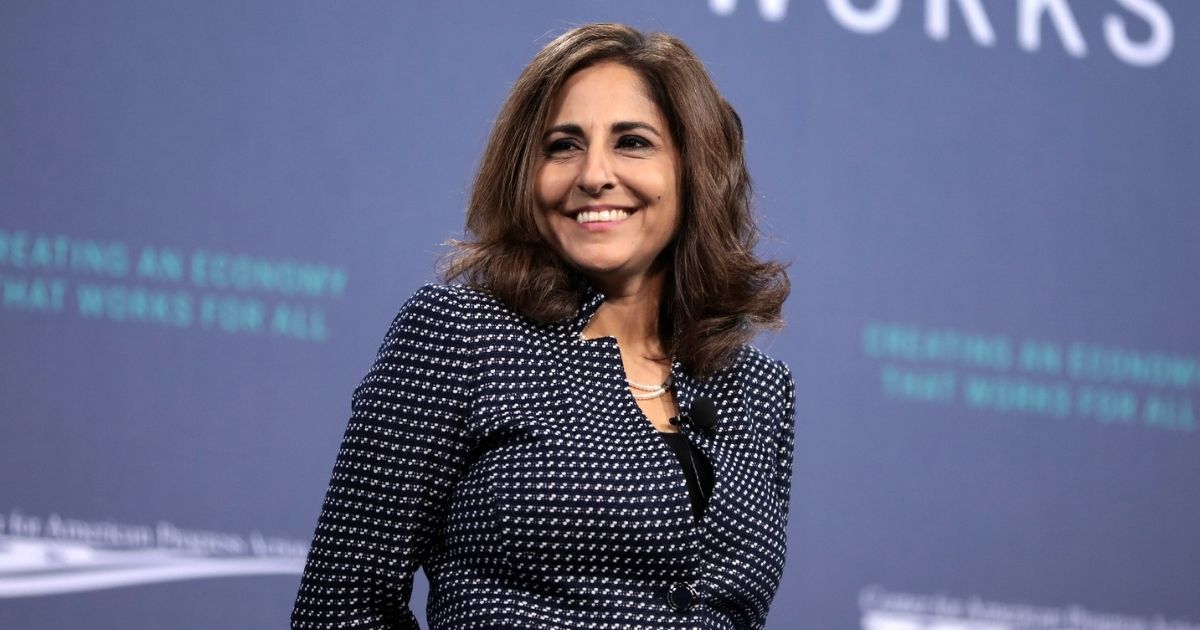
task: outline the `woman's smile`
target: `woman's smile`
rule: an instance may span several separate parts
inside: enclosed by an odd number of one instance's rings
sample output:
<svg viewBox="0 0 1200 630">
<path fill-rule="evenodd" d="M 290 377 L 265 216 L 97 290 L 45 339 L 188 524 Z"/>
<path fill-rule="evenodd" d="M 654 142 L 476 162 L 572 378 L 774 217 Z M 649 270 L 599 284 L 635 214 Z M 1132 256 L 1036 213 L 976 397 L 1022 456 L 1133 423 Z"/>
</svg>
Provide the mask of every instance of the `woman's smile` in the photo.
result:
<svg viewBox="0 0 1200 630">
<path fill-rule="evenodd" d="M 582 229 L 593 232 L 599 232 L 612 230 L 623 224 L 635 211 L 631 209 L 598 206 L 580 209 L 574 212 L 574 218 Z"/>
</svg>

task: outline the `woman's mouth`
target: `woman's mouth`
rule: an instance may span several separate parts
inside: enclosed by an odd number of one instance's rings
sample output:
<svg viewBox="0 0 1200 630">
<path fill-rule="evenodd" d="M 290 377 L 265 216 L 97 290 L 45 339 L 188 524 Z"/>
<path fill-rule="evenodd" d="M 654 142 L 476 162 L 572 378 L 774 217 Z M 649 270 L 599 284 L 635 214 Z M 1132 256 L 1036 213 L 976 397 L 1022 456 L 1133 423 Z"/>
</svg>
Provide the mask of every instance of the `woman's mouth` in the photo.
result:
<svg viewBox="0 0 1200 630">
<path fill-rule="evenodd" d="M 605 223 L 622 221 L 630 216 L 630 212 L 623 209 L 607 209 L 603 210 L 588 210 L 580 212 L 575 215 L 575 219 L 579 224 L 601 223 Z"/>
</svg>

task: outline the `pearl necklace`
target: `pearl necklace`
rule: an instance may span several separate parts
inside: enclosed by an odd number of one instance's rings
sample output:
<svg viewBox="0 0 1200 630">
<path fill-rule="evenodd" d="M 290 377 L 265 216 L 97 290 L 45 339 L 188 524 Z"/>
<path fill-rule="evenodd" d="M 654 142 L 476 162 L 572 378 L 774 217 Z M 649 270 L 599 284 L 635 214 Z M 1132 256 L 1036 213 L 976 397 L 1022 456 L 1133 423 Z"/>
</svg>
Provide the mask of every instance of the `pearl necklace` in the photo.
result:
<svg viewBox="0 0 1200 630">
<path fill-rule="evenodd" d="M 666 381 L 660 385 L 649 385 L 637 382 L 627 378 L 626 382 L 631 389 L 636 390 L 631 394 L 635 400 L 648 400 L 658 398 L 666 394 L 671 386 L 671 381 L 669 377 Z M 579 334 L 580 341 L 585 342 L 590 341 L 581 331 Z M 644 393 L 637 393 L 639 391 Z"/>
<path fill-rule="evenodd" d="M 645 393 L 632 392 L 635 400 L 648 400 L 660 397 L 666 394 L 671 385 L 670 379 L 659 385 L 650 385 L 639 383 L 627 378 L 626 382 L 631 389 L 638 390 Z"/>
</svg>

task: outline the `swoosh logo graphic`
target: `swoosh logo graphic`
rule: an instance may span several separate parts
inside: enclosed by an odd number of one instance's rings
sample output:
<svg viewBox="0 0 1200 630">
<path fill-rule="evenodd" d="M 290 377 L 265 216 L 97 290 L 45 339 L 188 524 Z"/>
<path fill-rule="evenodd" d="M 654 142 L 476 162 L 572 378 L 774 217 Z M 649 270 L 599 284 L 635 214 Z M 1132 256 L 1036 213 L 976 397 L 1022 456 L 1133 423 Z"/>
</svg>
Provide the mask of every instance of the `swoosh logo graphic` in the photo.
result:
<svg viewBox="0 0 1200 630">
<path fill-rule="evenodd" d="M 52 595 L 184 580 L 220 577 L 301 574 L 304 563 L 303 557 L 207 557 L 161 549 L 138 549 L 122 550 L 102 549 L 79 543 L 0 537 L 0 598 L 10 598 Z"/>
</svg>

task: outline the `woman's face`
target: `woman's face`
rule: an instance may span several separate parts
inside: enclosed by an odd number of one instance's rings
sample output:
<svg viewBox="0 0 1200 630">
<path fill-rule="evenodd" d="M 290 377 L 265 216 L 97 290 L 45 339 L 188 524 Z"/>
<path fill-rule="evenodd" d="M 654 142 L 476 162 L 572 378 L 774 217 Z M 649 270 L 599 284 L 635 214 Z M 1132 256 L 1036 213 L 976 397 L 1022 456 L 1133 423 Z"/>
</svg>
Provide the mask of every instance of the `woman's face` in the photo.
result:
<svg viewBox="0 0 1200 630">
<path fill-rule="evenodd" d="M 539 230 L 558 254 L 605 290 L 645 279 L 654 262 L 674 236 L 680 221 L 679 194 L 680 158 L 661 111 L 648 94 L 640 75 L 625 65 L 609 62 L 582 69 L 568 78 L 553 102 L 542 138 L 542 151 L 537 163 L 534 186 Z"/>
</svg>

